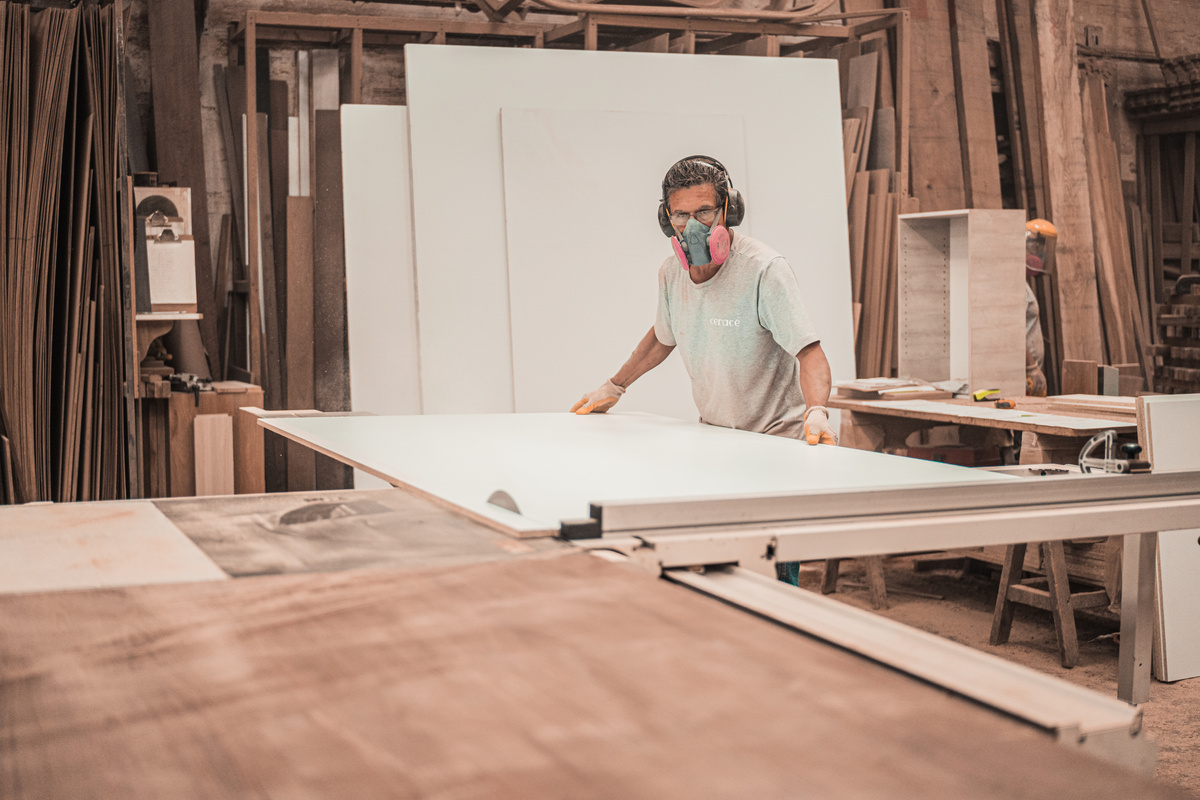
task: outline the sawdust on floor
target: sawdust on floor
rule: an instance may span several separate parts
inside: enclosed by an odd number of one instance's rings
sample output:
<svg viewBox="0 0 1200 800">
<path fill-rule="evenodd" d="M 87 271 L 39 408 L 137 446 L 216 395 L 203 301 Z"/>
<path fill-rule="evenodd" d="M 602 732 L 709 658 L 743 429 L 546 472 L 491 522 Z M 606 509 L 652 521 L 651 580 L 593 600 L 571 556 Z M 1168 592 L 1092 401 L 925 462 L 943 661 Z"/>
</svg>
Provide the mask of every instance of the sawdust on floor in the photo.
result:
<svg viewBox="0 0 1200 800">
<path fill-rule="evenodd" d="M 1009 643 L 993 647 L 988 642 L 998 583 L 998 571 L 976 568 L 966 573 L 956 568 L 917 572 L 913 564 L 922 557 L 902 556 L 885 560 L 889 608 L 876 611 L 886 617 L 1021 664 L 1111 696 L 1116 695 L 1118 646 L 1110 635 L 1119 630 L 1119 618 L 1105 609 L 1080 611 L 1076 617 L 1080 646 L 1079 663 L 1072 669 L 1064 669 L 1060 664 L 1052 617 L 1048 612 L 1018 605 Z M 1151 682 L 1150 701 L 1142 706 L 1145 728 L 1156 737 L 1159 750 L 1155 779 L 1200 795 L 1200 678 L 1171 683 Z M 872 610 L 861 565 L 853 561 L 842 562 L 836 598 L 856 607 Z M 821 573 L 819 563 L 805 565 L 801 572 L 801 587 L 818 591 Z M 941 601 L 904 593 L 904 589 L 944 597 Z"/>
</svg>

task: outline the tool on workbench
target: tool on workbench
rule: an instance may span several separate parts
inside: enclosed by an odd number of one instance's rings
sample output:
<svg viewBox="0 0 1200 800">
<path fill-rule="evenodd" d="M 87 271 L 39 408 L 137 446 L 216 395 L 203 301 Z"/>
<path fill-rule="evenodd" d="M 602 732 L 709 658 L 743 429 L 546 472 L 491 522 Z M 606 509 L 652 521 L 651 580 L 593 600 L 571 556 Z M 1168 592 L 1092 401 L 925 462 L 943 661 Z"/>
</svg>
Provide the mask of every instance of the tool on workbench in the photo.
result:
<svg viewBox="0 0 1200 800">
<path fill-rule="evenodd" d="M 972 399 L 977 402 L 981 402 L 990 399 L 995 395 L 999 395 L 1000 389 L 986 389 L 984 390 L 978 390 L 972 393 Z"/>
<path fill-rule="evenodd" d="M 1106 473 L 1121 474 L 1150 471 L 1150 462 L 1136 458 L 1141 452 L 1141 446 L 1134 443 L 1119 444 L 1119 451 L 1126 457 L 1120 458 L 1116 455 L 1118 448 L 1117 433 L 1113 428 L 1094 435 L 1084 446 L 1079 457 L 1079 465 L 1082 472 L 1102 471 Z M 1103 458 L 1093 454 L 1103 445 L 1104 449 Z"/>
<path fill-rule="evenodd" d="M 999 409 L 1016 409 L 1016 401 L 1008 398 L 1000 398 L 995 400 L 994 406 Z"/>
</svg>

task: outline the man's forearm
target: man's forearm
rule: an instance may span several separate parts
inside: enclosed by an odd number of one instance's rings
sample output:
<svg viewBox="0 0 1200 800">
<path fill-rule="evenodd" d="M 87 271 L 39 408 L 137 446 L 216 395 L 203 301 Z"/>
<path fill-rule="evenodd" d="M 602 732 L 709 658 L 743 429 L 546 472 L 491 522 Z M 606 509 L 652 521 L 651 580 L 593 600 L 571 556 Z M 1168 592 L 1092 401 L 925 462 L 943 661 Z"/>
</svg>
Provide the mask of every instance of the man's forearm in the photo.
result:
<svg viewBox="0 0 1200 800">
<path fill-rule="evenodd" d="M 799 383 L 807 407 L 823 406 L 827 404 L 831 390 L 831 374 L 828 362 L 819 342 L 805 347 L 797 356 L 799 371 Z"/>
<path fill-rule="evenodd" d="M 611 380 L 620 387 L 626 388 L 644 373 L 657 366 L 671 353 L 674 347 L 662 344 L 655 334 L 653 326 L 639 343 L 630 357 Z"/>
</svg>

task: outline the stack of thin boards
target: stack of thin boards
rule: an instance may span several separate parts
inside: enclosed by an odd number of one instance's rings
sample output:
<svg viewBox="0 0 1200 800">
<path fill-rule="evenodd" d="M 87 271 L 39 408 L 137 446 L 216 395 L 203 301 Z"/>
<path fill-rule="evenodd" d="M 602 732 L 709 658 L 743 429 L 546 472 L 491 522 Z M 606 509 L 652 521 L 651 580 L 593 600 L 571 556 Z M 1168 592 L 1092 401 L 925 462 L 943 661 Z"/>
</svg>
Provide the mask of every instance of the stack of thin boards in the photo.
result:
<svg viewBox="0 0 1200 800">
<path fill-rule="evenodd" d="M 897 164 L 896 120 L 891 60 L 886 32 L 875 37 L 840 45 L 814 54 L 838 59 L 841 78 L 845 161 L 857 373 L 859 377 L 891 376 L 896 362 L 896 303 L 897 217 L 900 212 L 916 210 L 911 200 L 903 207 Z"/>
<path fill-rule="evenodd" d="M 257 64 L 258 176 L 259 243 L 261 280 L 255 278 L 253 291 L 262 291 L 261 315 L 246 272 L 246 211 L 242 191 L 232 191 L 232 213 L 225 216 L 217 249 L 216 280 L 222 337 L 220 375 L 262 384 L 268 409 L 316 409 L 333 412 L 350 410 L 346 337 L 338 62 L 337 50 L 295 51 L 293 81 L 271 79 L 272 66 L 278 71 L 280 62 L 261 48 Z M 269 435 L 265 454 L 268 491 L 348 488 L 348 470 L 303 448 Z M 245 66 L 214 66 L 217 105 L 230 186 L 244 186 L 246 158 L 242 149 L 246 106 Z"/>
<path fill-rule="evenodd" d="M 1156 364 L 1154 368 L 1156 391 L 1169 394 L 1184 393 L 1200 393 L 1200 283 L 1192 283 L 1188 289 L 1167 296 L 1167 303 L 1160 307 L 1159 323 L 1162 343 L 1153 348 Z"/>
<path fill-rule="evenodd" d="M 0 279 L 0 498 L 7 502 L 60 501 L 121 498 L 128 495 L 125 370 L 130 324 L 122 298 L 126 296 L 118 254 L 116 107 L 116 34 L 113 6 L 37 10 L 16 3 L 0 2 Z"/>
</svg>

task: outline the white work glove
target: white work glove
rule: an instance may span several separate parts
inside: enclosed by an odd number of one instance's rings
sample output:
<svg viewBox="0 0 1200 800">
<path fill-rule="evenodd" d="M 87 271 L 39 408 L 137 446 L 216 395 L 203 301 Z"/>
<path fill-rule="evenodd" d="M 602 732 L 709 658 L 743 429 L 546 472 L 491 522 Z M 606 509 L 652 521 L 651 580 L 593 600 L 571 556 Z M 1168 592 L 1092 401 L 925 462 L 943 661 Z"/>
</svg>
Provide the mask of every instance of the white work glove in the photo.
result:
<svg viewBox="0 0 1200 800">
<path fill-rule="evenodd" d="M 813 406 L 806 410 L 803 418 L 805 439 L 809 445 L 826 444 L 837 445 L 837 437 L 830 424 L 827 409 L 821 406 Z"/>
<path fill-rule="evenodd" d="M 624 393 L 625 389 L 617 385 L 610 379 L 597 389 L 587 394 L 572 406 L 571 411 L 579 415 L 584 415 L 592 413 L 604 413 L 614 405 Z"/>
</svg>

